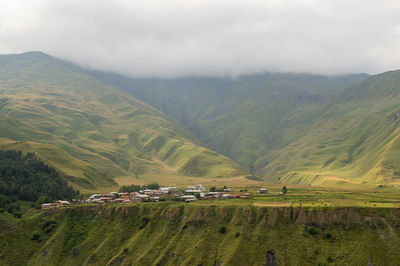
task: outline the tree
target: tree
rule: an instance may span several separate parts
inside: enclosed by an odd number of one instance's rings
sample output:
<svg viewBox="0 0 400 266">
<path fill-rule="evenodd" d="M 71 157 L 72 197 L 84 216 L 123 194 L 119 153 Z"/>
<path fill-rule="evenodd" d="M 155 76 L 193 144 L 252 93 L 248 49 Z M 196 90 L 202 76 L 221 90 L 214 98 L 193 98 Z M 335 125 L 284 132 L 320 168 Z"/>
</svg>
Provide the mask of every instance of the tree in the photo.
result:
<svg viewBox="0 0 400 266">
<path fill-rule="evenodd" d="M 19 206 L 9 206 L 18 200 L 37 202 L 42 194 L 47 200 L 66 199 L 71 199 L 80 193 L 71 187 L 67 183 L 58 173 L 55 169 L 47 165 L 38 159 L 34 153 L 27 153 L 23 155 L 21 151 L 9 150 L 0 151 L 0 194 L 3 195 L 0 199 L 0 207 L 6 208 L 5 204 L 10 211 L 18 210 Z"/>
<path fill-rule="evenodd" d="M 141 189 L 140 185 L 123 185 L 125 186 L 121 186 L 119 191 L 120 193 L 127 192 L 125 193 L 137 192 Z"/>
<path fill-rule="evenodd" d="M 150 184 L 145 185 L 141 188 L 144 189 L 149 189 L 156 190 L 160 188 L 160 185 L 157 183 L 152 183 Z"/>
<path fill-rule="evenodd" d="M 287 189 L 286 186 L 284 186 L 282 187 L 282 191 L 285 195 L 287 193 Z"/>
<path fill-rule="evenodd" d="M 213 186 L 209 188 L 211 189 L 208 191 L 212 192 L 216 192 L 216 188 L 217 187 Z"/>
</svg>

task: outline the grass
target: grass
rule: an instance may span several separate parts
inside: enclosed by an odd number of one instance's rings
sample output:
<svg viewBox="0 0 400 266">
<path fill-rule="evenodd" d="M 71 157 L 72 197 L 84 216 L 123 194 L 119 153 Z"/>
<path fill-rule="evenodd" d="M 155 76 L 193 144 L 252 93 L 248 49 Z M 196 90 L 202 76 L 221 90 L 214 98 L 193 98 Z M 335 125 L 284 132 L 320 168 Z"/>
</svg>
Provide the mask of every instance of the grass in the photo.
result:
<svg viewBox="0 0 400 266">
<path fill-rule="evenodd" d="M 265 184 L 265 183 L 246 187 L 230 185 L 231 192 L 235 193 L 245 189 L 253 194 L 252 198 L 248 199 L 237 199 L 197 201 L 189 204 L 197 205 L 238 206 L 285 207 L 302 207 L 325 208 L 359 207 L 372 208 L 400 208 L 400 189 L 392 187 L 386 188 L 381 188 L 345 189 L 330 187 L 315 187 L 296 185 L 286 185 L 288 189 L 287 193 L 283 195 L 278 195 L 282 186 L 279 184 Z M 260 187 L 264 187 L 268 188 L 268 194 L 255 194 Z"/>
</svg>

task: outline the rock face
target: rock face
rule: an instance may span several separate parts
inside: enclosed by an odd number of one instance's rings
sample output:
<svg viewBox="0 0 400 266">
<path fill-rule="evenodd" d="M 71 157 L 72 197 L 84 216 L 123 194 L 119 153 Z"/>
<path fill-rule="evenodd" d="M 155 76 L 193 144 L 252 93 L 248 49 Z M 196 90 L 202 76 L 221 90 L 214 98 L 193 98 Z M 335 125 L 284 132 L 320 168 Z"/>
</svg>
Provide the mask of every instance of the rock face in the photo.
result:
<svg viewBox="0 0 400 266">
<path fill-rule="evenodd" d="M 266 256 L 266 266 L 277 266 L 275 254 L 275 251 L 273 250 L 268 250 Z"/>
</svg>

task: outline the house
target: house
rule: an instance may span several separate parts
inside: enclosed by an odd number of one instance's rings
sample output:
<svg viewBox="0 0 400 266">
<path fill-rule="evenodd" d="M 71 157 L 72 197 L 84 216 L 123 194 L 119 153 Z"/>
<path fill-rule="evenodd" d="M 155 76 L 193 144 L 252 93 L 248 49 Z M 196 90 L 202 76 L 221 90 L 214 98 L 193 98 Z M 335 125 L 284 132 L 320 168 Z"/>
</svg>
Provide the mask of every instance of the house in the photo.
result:
<svg viewBox="0 0 400 266">
<path fill-rule="evenodd" d="M 180 198 L 184 199 L 185 203 L 186 202 L 196 201 L 198 199 L 193 195 L 183 195 L 185 196 L 181 196 Z"/>
<path fill-rule="evenodd" d="M 267 194 L 268 190 L 266 188 L 262 188 L 257 192 L 260 194 Z"/>
<path fill-rule="evenodd" d="M 142 194 L 149 195 L 154 195 L 155 191 L 156 190 L 146 189 L 142 191 Z"/>
<path fill-rule="evenodd" d="M 99 199 L 101 196 L 101 194 L 92 194 L 89 198 L 88 200 L 91 201 L 95 199 Z"/>
<path fill-rule="evenodd" d="M 179 190 L 173 190 L 175 191 L 171 191 L 171 194 L 175 197 L 179 197 L 185 194 L 181 191 Z"/>
<path fill-rule="evenodd" d="M 236 193 L 234 194 L 230 194 L 229 198 L 239 198 L 242 196 L 240 194 Z"/>
<path fill-rule="evenodd" d="M 122 202 L 127 199 L 121 198 L 117 198 L 113 200 L 113 202 L 118 203 Z"/>
<path fill-rule="evenodd" d="M 246 199 L 251 197 L 251 194 L 249 193 L 244 193 L 241 197 L 242 199 Z"/>
<path fill-rule="evenodd" d="M 230 196 L 230 194 L 222 194 L 221 199 L 228 199 Z"/>
<path fill-rule="evenodd" d="M 160 197 L 156 196 L 150 198 L 154 201 L 159 201 Z"/>
<path fill-rule="evenodd" d="M 205 187 L 200 184 L 199 184 L 195 186 L 191 186 L 187 187 L 188 188 L 184 191 L 187 193 L 198 193 L 205 192 L 206 188 L 205 190 Z"/>
<path fill-rule="evenodd" d="M 217 198 L 219 198 L 220 197 L 220 193 L 218 192 L 208 192 L 207 194 L 206 192 L 206 197 Z"/>
<path fill-rule="evenodd" d="M 70 205 L 70 202 L 68 201 L 58 200 L 57 203 L 59 203 L 64 206 L 65 205 Z"/>
<path fill-rule="evenodd" d="M 43 209 L 44 208 L 56 208 L 62 206 L 60 203 L 56 202 L 57 203 L 45 203 L 41 205 Z"/>
<path fill-rule="evenodd" d="M 173 191 L 179 190 L 176 188 L 178 187 L 162 187 L 158 190 L 164 194 L 167 194 L 172 192 Z"/>
<path fill-rule="evenodd" d="M 100 201 L 106 202 L 109 202 L 113 200 L 113 197 L 102 197 L 101 196 Z"/>
<path fill-rule="evenodd" d="M 128 195 L 124 195 L 126 196 L 122 196 L 119 198 L 124 199 L 131 199 L 135 196 Z"/>
</svg>

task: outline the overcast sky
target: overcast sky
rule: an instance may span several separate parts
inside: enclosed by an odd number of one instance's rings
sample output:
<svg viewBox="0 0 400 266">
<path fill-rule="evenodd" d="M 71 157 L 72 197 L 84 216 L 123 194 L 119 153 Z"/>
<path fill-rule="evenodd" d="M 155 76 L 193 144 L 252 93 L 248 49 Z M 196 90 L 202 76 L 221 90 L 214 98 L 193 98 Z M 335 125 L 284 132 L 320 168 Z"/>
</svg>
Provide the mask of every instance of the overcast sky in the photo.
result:
<svg viewBox="0 0 400 266">
<path fill-rule="evenodd" d="M 400 1 L 370 0 L 240 0 L 125 0 L 0 0 L 0 53 L 16 53 L 37 50 L 90 67 L 122 73 L 137 77 L 152 76 L 165 77 L 219 75 L 238 75 L 244 73 L 267 71 L 292 72 L 307 72 L 327 74 L 337 74 L 361 72 L 376 73 L 400 68 Z"/>
</svg>

